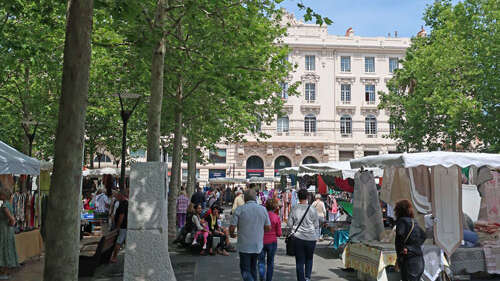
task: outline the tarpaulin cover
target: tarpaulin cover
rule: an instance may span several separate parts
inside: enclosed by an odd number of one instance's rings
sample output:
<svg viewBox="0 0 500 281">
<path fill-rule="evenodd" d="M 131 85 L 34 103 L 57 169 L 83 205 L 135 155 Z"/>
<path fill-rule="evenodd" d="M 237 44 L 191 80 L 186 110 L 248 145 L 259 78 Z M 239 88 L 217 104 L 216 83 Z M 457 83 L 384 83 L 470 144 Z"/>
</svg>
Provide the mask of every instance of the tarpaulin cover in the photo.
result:
<svg viewBox="0 0 500 281">
<path fill-rule="evenodd" d="M 5 142 L 0 141 L 0 174 L 30 175 L 40 175 L 40 161 L 34 158 L 32 158 L 20 152 L 4 143 Z"/>
<path fill-rule="evenodd" d="M 425 166 L 429 167 L 438 165 L 446 167 L 450 167 L 455 165 L 463 168 L 471 166 L 479 167 L 486 166 L 493 168 L 500 168 L 500 154 L 454 152 L 436 151 L 434 152 L 404 153 L 400 154 L 391 154 L 368 156 L 357 159 L 351 160 L 350 164 L 352 168 L 371 167 L 378 167 L 382 168 L 391 167 L 397 167 L 408 168 L 412 167 Z"/>
</svg>

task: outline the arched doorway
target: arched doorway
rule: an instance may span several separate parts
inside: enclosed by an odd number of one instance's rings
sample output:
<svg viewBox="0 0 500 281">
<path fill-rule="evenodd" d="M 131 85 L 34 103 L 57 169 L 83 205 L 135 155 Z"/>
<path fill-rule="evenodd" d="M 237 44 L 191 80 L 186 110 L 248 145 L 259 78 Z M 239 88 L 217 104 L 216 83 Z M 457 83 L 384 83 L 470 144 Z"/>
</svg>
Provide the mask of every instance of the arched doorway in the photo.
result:
<svg viewBox="0 0 500 281">
<path fill-rule="evenodd" d="M 284 168 L 291 167 L 291 161 L 288 157 L 284 156 L 280 156 L 276 158 L 274 162 L 275 176 L 278 176 L 278 172 L 279 170 Z"/>
<path fill-rule="evenodd" d="M 246 178 L 259 177 L 264 177 L 264 162 L 261 157 L 257 156 L 252 156 L 247 159 L 246 164 Z"/>
<path fill-rule="evenodd" d="M 307 157 L 303 159 L 302 164 L 313 164 L 318 163 L 318 161 L 315 157 L 311 156 L 307 156 Z"/>
</svg>

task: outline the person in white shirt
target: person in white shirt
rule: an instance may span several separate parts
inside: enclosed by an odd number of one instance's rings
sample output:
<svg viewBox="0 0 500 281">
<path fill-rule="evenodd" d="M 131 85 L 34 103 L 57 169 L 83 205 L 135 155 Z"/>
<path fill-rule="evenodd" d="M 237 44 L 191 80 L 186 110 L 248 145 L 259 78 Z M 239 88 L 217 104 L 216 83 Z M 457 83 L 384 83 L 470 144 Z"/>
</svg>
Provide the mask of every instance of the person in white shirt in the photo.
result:
<svg viewBox="0 0 500 281">
<path fill-rule="evenodd" d="M 104 214 L 108 215 L 107 214 L 109 211 L 110 204 L 110 200 L 108 196 L 104 193 L 104 190 L 100 189 L 97 192 L 97 194 L 94 200 L 95 205 L 95 209 L 96 213 Z"/>
<path fill-rule="evenodd" d="M 311 206 L 315 208 L 317 212 L 319 221 L 319 227 L 317 230 L 318 236 L 320 242 L 322 240 L 321 235 L 321 229 L 325 221 L 326 215 L 326 210 L 325 205 L 321 198 L 321 196 L 320 194 L 316 194 L 315 199 Z"/>
</svg>

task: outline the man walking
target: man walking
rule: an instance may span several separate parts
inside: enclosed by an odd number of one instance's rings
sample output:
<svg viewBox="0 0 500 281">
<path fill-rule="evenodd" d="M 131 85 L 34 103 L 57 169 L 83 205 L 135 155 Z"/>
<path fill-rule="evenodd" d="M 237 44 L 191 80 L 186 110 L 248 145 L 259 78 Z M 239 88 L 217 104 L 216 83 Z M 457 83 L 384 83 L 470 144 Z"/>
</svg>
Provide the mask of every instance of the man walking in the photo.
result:
<svg viewBox="0 0 500 281">
<path fill-rule="evenodd" d="M 230 233 L 231 237 L 235 238 L 235 228 L 238 227 L 238 249 L 240 257 L 240 270 L 244 281 L 257 281 L 257 262 L 259 253 L 262 252 L 264 231 L 271 231 L 271 223 L 266 209 L 262 206 L 257 204 L 256 199 L 256 193 L 252 188 L 244 192 L 244 198 L 245 204 L 237 208 L 233 214 L 230 227 Z"/>
<path fill-rule="evenodd" d="M 198 205 L 198 204 L 203 206 L 205 202 L 205 195 L 204 195 L 200 186 L 197 186 L 197 190 L 196 191 L 191 197 L 191 203 L 193 203 L 193 205 Z"/>
</svg>

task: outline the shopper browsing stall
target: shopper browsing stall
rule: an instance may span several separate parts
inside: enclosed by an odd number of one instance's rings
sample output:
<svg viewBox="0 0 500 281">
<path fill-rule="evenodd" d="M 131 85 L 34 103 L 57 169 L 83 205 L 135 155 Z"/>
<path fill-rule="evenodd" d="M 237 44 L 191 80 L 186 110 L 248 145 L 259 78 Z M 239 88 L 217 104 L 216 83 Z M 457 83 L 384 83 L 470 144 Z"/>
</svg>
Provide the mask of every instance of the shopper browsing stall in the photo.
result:
<svg viewBox="0 0 500 281">
<path fill-rule="evenodd" d="M 15 220 L 13 216 L 13 208 L 10 202 L 12 195 L 11 191 L 6 188 L 0 188 L 0 258 L 0 280 L 6 280 L 9 278 L 7 274 L 9 269 L 19 266 L 18 261 L 18 257 L 15 242 L 14 230 Z"/>
</svg>

